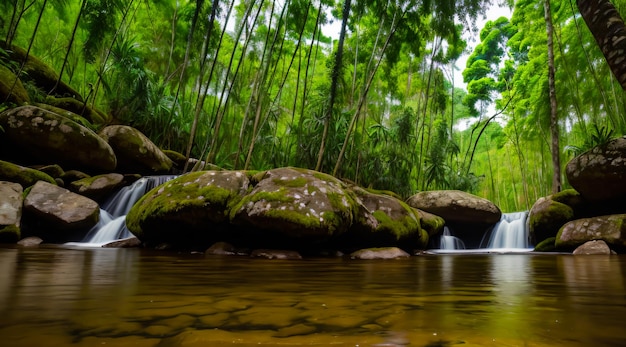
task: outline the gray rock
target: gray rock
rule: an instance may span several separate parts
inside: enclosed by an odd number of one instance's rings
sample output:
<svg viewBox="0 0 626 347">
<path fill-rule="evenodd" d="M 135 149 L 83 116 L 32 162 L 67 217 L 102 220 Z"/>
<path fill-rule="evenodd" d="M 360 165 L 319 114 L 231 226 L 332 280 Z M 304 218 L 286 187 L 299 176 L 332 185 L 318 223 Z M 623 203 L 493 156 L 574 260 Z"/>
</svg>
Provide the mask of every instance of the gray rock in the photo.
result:
<svg viewBox="0 0 626 347">
<path fill-rule="evenodd" d="M 13 243 L 18 241 L 20 237 L 20 224 L 21 220 L 23 199 L 22 194 L 22 188 L 20 184 L 10 182 L 0 181 L 0 242 L 7 243 Z"/>
<path fill-rule="evenodd" d="M 626 136 L 613 140 L 604 145 L 596 147 L 584 153 L 569 161 L 566 167 L 566 172 L 567 178 L 572 187 L 582 195 L 586 199 L 593 201 L 611 200 L 621 198 L 626 196 L 626 149 Z"/>
<path fill-rule="evenodd" d="M 98 222 L 99 216 L 99 205 L 94 201 L 78 194 L 73 193 L 68 190 L 46 182 L 40 181 L 34 185 L 25 199 L 24 204 L 24 209 L 34 215 L 38 219 L 47 225 L 54 229 L 87 229 L 93 226 Z"/>
<path fill-rule="evenodd" d="M 40 245 L 43 241 L 40 237 L 32 236 L 22 239 L 16 243 L 24 247 L 34 247 Z"/>
<path fill-rule="evenodd" d="M 600 240 L 591 240 L 593 241 L 588 241 L 582 245 L 576 248 L 573 252 L 574 255 L 611 255 L 611 250 L 608 245 L 604 241 Z"/>
<path fill-rule="evenodd" d="M 273 259 L 284 260 L 298 260 L 303 258 L 298 252 L 289 250 L 262 249 L 252 250 L 250 257 L 259 258 Z"/>
<path fill-rule="evenodd" d="M 501 211 L 495 204 L 488 200 L 469 193 L 456 190 L 438 190 L 436 191 L 427 191 L 418 193 L 410 197 L 407 201 L 410 206 L 433 214 L 442 217 L 446 222 L 494 224 L 501 220 Z"/>
<path fill-rule="evenodd" d="M 86 178 L 71 182 L 69 187 L 72 191 L 95 200 L 100 200 L 107 196 L 122 185 L 125 179 L 123 175 L 115 173 L 109 173 Z"/>
</svg>

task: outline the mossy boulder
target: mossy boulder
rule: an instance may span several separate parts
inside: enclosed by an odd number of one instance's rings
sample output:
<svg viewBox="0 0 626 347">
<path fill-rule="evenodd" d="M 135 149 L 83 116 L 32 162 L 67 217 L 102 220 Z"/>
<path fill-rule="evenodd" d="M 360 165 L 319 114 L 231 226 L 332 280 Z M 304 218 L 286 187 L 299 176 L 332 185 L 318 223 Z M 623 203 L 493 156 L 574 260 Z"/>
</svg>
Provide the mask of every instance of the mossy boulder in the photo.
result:
<svg viewBox="0 0 626 347">
<path fill-rule="evenodd" d="M 29 214 L 28 218 L 32 225 L 36 225 L 38 230 L 43 233 L 50 233 L 54 232 L 55 234 L 38 235 L 45 240 L 66 241 L 61 234 L 64 232 L 70 233 L 71 231 L 80 230 L 86 231 L 98 222 L 100 209 L 96 202 L 83 196 L 73 193 L 68 190 L 46 182 L 39 181 L 29 191 L 24 201 L 24 211 Z"/>
<path fill-rule="evenodd" d="M 15 159 L 19 163 L 59 164 L 65 167 L 97 172 L 98 171 L 111 171 L 115 169 L 117 161 L 112 149 L 105 141 L 92 131 L 73 121 L 49 111 L 33 106 L 20 106 L 0 113 L 0 124 L 4 129 L 4 134 L 0 137 L 0 141 L 4 150 L 1 155 Z"/>
<path fill-rule="evenodd" d="M 61 116 L 65 117 L 81 125 L 94 131 L 96 130 L 96 127 L 85 118 L 69 110 L 47 104 L 43 103 L 35 103 L 34 106 L 44 109 L 57 114 Z"/>
<path fill-rule="evenodd" d="M 0 243 L 15 243 L 20 240 L 21 236 L 20 224 L 21 220 L 23 199 L 23 190 L 21 185 L 13 182 L 0 181 Z"/>
<path fill-rule="evenodd" d="M 559 231 L 556 237 L 555 245 L 558 249 L 565 250 L 572 250 L 588 241 L 597 240 L 604 240 L 611 248 L 622 251 L 626 250 L 626 214 L 619 214 L 617 215 L 610 215 L 579 219 L 566 223 Z"/>
<path fill-rule="evenodd" d="M 569 161 L 566 167 L 567 178 L 572 187 L 582 195 L 586 200 L 595 201 L 620 200 L 626 198 L 626 160 L 626 136 L 612 140 L 605 144 L 594 148 L 576 157 Z"/>
<path fill-rule="evenodd" d="M 13 163 L 0 160 L 0 180 L 14 182 L 20 184 L 23 188 L 27 188 L 33 185 L 38 181 L 45 181 L 52 184 L 56 184 L 55 180 L 49 175 L 41 171 L 21 166 Z"/>
<path fill-rule="evenodd" d="M 111 121 L 111 117 L 104 113 L 76 99 L 69 97 L 60 98 L 48 97 L 45 101 L 48 105 L 68 111 L 85 119 L 95 125 L 103 125 L 108 123 Z M 71 116 L 67 118 L 73 119 L 75 117 Z"/>
<path fill-rule="evenodd" d="M 555 242 L 557 237 L 553 236 L 555 237 L 550 237 L 545 239 L 537 244 L 534 249 L 534 251 L 539 252 L 552 252 L 556 250 Z"/>
<path fill-rule="evenodd" d="M 129 126 L 121 125 L 108 126 L 101 130 L 100 135 L 113 149 L 118 159 L 118 172 L 127 173 L 155 174 L 162 173 L 167 173 L 172 169 L 173 163 L 154 143 L 138 130 Z"/>
<path fill-rule="evenodd" d="M 359 207 L 354 195 L 343 182 L 329 175 L 310 170 L 294 168 L 279 168 L 257 174 L 254 178 L 257 184 L 231 211 L 231 219 L 233 224 L 246 228 L 257 230 L 265 239 L 283 243 L 286 242 L 288 246 L 301 247 L 315 246 L 325 242 L 335 236 L 342 234 L 351 226 Z"/>
<path fill-rule="evenodd" d="M 59 80 L 59 76 L 56 71 L 36 57 L 31 54 L 27 55 L 27 51 L 20 47 L 14 45 L 8 46 L 5 41 L 0 41 L 0 47 L 4 48 L 9 54 L 9 58 L 13 61 L 19 64 L 26 61 L 23 72 L 24 72 L 24 78 L 30 80 L 38 87 L 46 92 L 50 92 L 54 87 L 54 95 L 69 97 L 82 101 L 82 96 L 74 89 L 63 81 L 56 82 Z"/>
<path fill-rule="evenodd" d="M 443 232 L 445 224 L 445 220 L 439 216 L 417 209 L 420 217 L 420 224 L 423 230 L 424 230 L 428 233 L 429 237 L 440 234 Z"/>
<path fill-rule="evenodd" d="M 340 236 L 341 249 L 351 251 L 361 248 L 380 247 L 391 247 L 395 246 L 410 251 L 425 248 L 428 242 L 428 233 L 421 228 L 419 212 L 394 196 L 383 194 L 373 193 L 362 188 L 354 186 L 349 188 L 354 192 L 363 208 L 360 209 L 349 231 Z"/>
<path fill-rule="evenodd" d="M 6 67 L 0 64 L 0 104 L 6 101 L 13 104 L 20 105 L 24 103 L 29 102 L 29 97 L 27 92 L 21 82 L 13 72 Z"/>
<path fill-rule="evenodd" d="M 230 207 L 240 201 L 249 188 L 249 177 L 242 171 L 200 171 L 186 174 L 171 180 L 153 189 L 142 197 L 127 214 L 126 225 L 131 232 L 149 246 L 157 245 L 163 243 L 171 244 L 179 248 L 203 250 L 216 241 L 222 241 L 228 225 Z"/>
<path fill-rule="evenodd" d="M 84 196 L 88 197 L 97 201 L 100 201 L 109 195 L 123 184 L 125 179 L 123 175 L 115 173 L 109 173 L 90 177 L 71 182 L 69 185 L 70 190 Z"/>
<path fill-rule="evenodd" d="M 531 243 L 536 244 L 548 238 L 556 236 L 560 228 L 566 223 L 574 219 L 574 211 L 570 206 L 554 200 L 550 197 L 541 197 L 533 205 L 529 213 L 529 234 L 531 239 Z"/>
</svg>

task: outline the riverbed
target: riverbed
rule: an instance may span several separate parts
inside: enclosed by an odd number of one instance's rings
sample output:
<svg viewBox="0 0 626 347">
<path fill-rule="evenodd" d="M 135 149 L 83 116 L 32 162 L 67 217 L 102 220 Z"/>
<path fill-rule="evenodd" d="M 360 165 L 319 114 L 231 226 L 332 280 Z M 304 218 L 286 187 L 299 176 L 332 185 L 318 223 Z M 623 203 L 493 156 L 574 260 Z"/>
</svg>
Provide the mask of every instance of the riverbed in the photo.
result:
<svg viewBox="0 0 626 347">
<path fill-rule="evenodd" d="M 30 248 L 0 247 L 0 346 L 159 346 L 512 346 L 622 346 L 626 338 L 622 320 L 626 317 L 625 256 L 582 256 L 543 254 L 444 254 L 415 256 L 408 259 L 376 261 L 341 258 L 312 258 L 295 261 L 255 259 L 233 256 L 213 256 L 132 249 L 71 248 L 56 246 Z"/>
</svg>

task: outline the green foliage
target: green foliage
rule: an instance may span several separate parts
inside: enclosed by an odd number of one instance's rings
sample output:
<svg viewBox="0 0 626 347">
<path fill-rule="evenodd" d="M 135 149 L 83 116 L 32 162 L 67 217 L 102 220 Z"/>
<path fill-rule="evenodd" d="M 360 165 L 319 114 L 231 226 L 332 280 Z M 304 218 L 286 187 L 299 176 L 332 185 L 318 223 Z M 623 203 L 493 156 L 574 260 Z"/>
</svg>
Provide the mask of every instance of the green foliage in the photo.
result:
<svg viewBox="0 0 626 347">
<path fill-rule="evenodd" d="M 610 141 L 615 138 L 614 131 L 606 126 L 599 126 L 595 122 L 592 126 L 592 132 L 589 137 L 586 137 L 584 141 L 581 145 L 566 145 L 565 150 L 574 156 L 577 156 L 595 147 L 602 146 Z"/>
</svg>

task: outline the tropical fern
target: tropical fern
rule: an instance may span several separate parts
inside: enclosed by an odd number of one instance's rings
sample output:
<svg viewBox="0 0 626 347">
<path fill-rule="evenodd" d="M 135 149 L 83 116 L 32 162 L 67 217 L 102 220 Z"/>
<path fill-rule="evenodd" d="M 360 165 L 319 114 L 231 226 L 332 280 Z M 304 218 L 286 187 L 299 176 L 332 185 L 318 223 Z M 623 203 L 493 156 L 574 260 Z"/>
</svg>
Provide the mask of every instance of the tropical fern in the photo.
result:
<svg viewBox="0 0 626 347">
<path fill-rule="evenodd" d="M 602 146 L 607 143 L 615 137 L 613 130 L 604 125 L 598 126 L 595 122 L 592 127 L 592 131 L 591 136 L 586 138 L 582 144 L 578 145 L 568 145 L 564 147 L 565 151 L 573 155 L 573 156 L 577 156 L 595 147 Z"/>
</svg>

